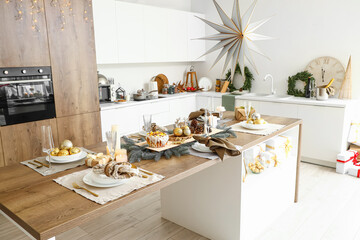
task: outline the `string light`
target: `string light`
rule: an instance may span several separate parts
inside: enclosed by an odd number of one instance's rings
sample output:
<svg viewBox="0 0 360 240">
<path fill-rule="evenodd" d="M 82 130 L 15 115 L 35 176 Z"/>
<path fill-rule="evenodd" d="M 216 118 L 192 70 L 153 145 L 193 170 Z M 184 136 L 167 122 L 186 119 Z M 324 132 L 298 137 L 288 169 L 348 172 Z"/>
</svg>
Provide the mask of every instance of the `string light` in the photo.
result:
<svg viewBox="0 0 360 240">
<path fill-rule="evenodd" d="M 64 31 L 65 29 L 66 21 L 65 12 L 68 11 L 69 16 L 74 16 L 72 13 L 73 9 L 72 8 L 72 4 L 70 0 L 51 0 L 50 6 L 51 5 L 53 7 L 57 7 L 59 8 L 60 18 L 59 16 L 60 22 L 60 27 L 61 31 Z"/>
<path fill-rule="evenodd" d="M 87 0 L 87 4 L 84 5 L 83 17 L 85 22 L 89 22 L 89 19 L 90 19 L 90 22 L 92 22 L 92 18 L 89 18 L 89 16 L 88 15 L 89 11 L 91 11 L 92 6 L 92 2 L 91 0 Z"/>
</svg>

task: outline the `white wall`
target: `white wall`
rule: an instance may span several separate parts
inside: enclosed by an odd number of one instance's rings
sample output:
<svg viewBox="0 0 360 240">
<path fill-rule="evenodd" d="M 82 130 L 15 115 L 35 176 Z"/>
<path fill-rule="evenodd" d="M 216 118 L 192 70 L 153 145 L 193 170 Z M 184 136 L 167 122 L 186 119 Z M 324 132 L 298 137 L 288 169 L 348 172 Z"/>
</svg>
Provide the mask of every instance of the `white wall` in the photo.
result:
<svg viewBox="0 0 360 240">
<path fill-rule="evenodd" d="M 359 99 L 360 95 L 360 25 L 360 0 L 347 0 L 343 1 L 335 0 L 259 0 L 253 16 L 253 22 L 274 15 L 273 19 L 258 29 L 257 33 L 275 37 L 276 40 L 257 42 L 259 47 L 270 57 L 271 61 L 254 54 L 255 60 L 259 73 L 253 85 L 253 92 L 270 92 L 270 84 L 261 80 L 269 72 L 274 76 L 277 92 L 283 94 L 287 92 L 287 77 L 303 70 L 312 59 L 322 56 L 332 56 L 340 60 L 345 68 L 350 54 L 352 55 L 353 80 L 353 96 Z M 219 62 L 213 69 L 209 70 L 219 52 L 208 55 L 206 62 L 196 64 L 198 75 L 207 76 L 214 80 L 221 76 L 221 70 L 223 66 L 223 61 Z M 212 0 L 192 0 L 192 11 L 205 13 L 207 19 L 217 23 L 221 23 Z M 216 0 L 227 13 L 231 13 L 233 0 Z M 242 15 L 253 0 L 239 0 Z M 217 32 L 208 27 L 207 34 L 212 34 Z M 213 47 L 213 42 L 207 41 L 207 48 Z"/>
<path fill-rule="evenodd" d="M 98 65 L 98 71 L 108 77 L 114 77 L 116 85 L 115 86 L 119 83 L 126 91 L 130 93 L 134 92 L 139 89 L 143 88 L 147 89 L 148 83 L 152 77 L 157 75 L 161 73 L 166 75 L 168 78 L 170 83 L 177 82 L 183 79 L 186 69 L 189 69 L 190 64 L 186 63 L 146 63 L 142 64 L 124 64 Z M 122 0 L 125 2 L 144 4 L 149 5 L 186 11 L 191 11 L 191 0 Z"/>
</svg>

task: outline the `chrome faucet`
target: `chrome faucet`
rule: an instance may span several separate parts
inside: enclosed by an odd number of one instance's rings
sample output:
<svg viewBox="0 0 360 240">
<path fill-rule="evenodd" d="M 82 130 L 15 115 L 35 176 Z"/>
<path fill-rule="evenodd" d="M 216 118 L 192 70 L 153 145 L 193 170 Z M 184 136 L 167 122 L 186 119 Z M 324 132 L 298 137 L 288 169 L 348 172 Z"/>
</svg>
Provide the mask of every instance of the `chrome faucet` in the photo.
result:
<svg viewBox="0 0 360 240">
<path fill-rule="evenodd" d="M 274 79 L 272 75 L 271 74 L 267 74 L 267 76 L 266 74 L 263 80 L 266 81 L 269 77 L 271 81 L 271 94 L 274 95 L 276 94 L 276 90 L 274 88 Z"/>
</svg>

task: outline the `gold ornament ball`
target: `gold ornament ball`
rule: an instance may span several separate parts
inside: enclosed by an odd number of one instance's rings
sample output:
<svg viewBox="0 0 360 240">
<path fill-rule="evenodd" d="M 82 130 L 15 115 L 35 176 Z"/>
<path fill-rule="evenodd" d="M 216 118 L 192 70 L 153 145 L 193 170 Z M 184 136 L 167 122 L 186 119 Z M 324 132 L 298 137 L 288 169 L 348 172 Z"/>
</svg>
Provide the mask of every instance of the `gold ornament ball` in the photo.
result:
<svg viewBox="0 0 360 240">
<path fill-rule="evenodd" d="M 182 129 L 178 127 L 179 128 L 175 128 L 174 131 L 174 135 L 178 137 L 182 136 L 183 132 L 183 130 Z"/>
<path fill-rule="evenodd" d="M 191 135 L 191 131 L 189 127 L 187 126 L 185 126 L 183 132 L 185 136 L 187 136 Z"/>
<path fill-rule="evenodd" d="M 60 148 L 60 149 L 64 150 L 62 149 L 68 150 L 73 147 L 73 143 L 69 140 L 65 140 L 61 143 Z"/>
<path fill-rule="evenodd" d="M 65 149 L 61 149 L 63 150 L 60 150 L 57 156 L 68 156 L 69 155 L 69 151 Z"/>
<path fill-rule="evenodd" d="M 80 148 L 76 147 L 72 147 L 71 149 L 70 147 L 69 153 L 70 151 L 70 155 L 72 155 L 77 154 L 81 152 Z"/>
</svg>

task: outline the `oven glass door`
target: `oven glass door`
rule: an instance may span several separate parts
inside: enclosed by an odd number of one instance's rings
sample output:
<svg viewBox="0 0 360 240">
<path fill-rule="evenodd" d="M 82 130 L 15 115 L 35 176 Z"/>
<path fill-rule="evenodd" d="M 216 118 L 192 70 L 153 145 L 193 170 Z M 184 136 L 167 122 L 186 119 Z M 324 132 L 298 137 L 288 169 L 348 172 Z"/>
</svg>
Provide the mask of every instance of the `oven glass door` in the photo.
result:
<svg viewBox="0 0 360 240">
<path fill-rule="evenodd" d="M 51 118 L 55 117 L 55 111 L 53 91 L 52 82 L 48 79 L 43 81 L 39 80 L 35 81 L 30 80 L 26 81 L 12 81 L 5 84 L 0 84 L 0 102 L 1 106 L 0 113 L 0 125 L 8 125 Z"/>
</svg>

